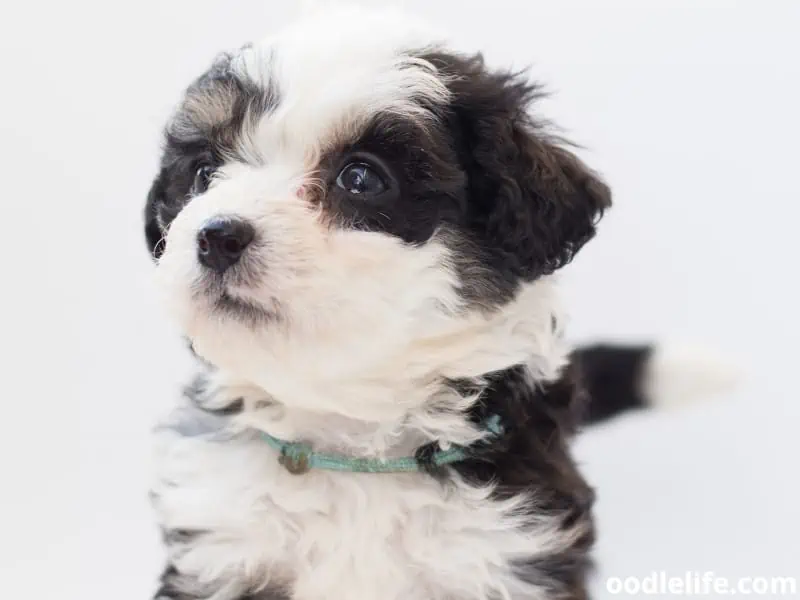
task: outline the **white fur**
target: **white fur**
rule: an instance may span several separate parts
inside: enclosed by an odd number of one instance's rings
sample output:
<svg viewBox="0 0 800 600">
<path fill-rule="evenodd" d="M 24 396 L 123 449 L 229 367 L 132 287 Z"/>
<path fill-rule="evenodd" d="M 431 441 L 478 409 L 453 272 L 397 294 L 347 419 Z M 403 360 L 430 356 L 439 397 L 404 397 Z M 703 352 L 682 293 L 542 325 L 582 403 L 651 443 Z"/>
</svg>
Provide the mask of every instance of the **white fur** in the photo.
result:
<svg viewBox="0 0 800 600">
<path fill-rule="evenodd" d="M 333 144 L 351 139 L 366 122 L 380 112 L 399 114 L 423 123 L 431 116 L 420 107 L 420 100 L 427 99 L 439 103 L 447 102 L 449 92 L 431 63 L 406 55 L 404 51 L 438 47 L 444 37 L 403 13 L 391 10 L 368 11 L 346 3 L 331 10 L 318 9 L 280 34 L 243 49 L 233 61 L 233 70 L 262 86 L 275 88 L 281 100 L 275 111 L 262 120 L 258 129 L 248 140 L 251 146 L 243 151 L 248 154 L 289 157 L 311 164 L 319 152 Z"/>
<path fill-rule="evenodd" d="M 709 396 L 727 392 L 735 388 L 740 376 L 730 361 L 704 348 L 682 344 L 659 344 L 646 364 L 642 385 L 643 394 L 649 404 L 657 408 L 667 409 L 691 404 L 705 399 Z"/>
</svg>

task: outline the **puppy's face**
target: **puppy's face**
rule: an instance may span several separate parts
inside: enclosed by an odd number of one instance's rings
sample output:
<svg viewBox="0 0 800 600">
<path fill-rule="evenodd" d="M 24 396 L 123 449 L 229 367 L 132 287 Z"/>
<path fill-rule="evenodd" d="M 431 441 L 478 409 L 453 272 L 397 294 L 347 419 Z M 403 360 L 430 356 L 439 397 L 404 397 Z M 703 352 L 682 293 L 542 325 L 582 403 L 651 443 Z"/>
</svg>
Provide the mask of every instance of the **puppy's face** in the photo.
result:
<svg viewBox="0 0 800 600">
<path fill-rule="evenodd" d="M 572 155 L 555 144 L 526 113 L 537 89 L 511 75 L 487 71 L 481 59 L 451 53 L 425 30 L 392 13 L 374 14 L 341 7 L 306 19 L 281 36 L 221 57 L 189 89 L 167 128 L 161 169 L 148 196 L 145 233 L 168 301 L 195 350 L 209 362 L 256 382 L 266 378 L 307 379 L 333 386 L 346 378 L 379 377 L 384 371 L 411 368 L 416 352 L 422 362 L 433 360 L 420 348 L 464 331 L 509 304 L 526 285 L 564 265 L 593 234 L 595 221 L 609 202 L 608 190 Z"/>
</svg>

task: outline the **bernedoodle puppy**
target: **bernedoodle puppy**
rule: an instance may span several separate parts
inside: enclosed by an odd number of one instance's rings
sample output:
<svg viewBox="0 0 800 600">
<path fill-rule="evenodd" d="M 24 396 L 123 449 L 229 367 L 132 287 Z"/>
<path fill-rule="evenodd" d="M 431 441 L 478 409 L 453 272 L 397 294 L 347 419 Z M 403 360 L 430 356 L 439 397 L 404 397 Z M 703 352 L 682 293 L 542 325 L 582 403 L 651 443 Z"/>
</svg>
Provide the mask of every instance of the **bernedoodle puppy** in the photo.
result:
<svg viewBox="0 0 800 600">
<path fill-rule="evenodd" d="M 200 372 L 170 419 L 158 427 L 158 475 L 152 496 L 169 555 L 157 598 L 217 600 L 465 600 L 585 598 L 593 537 L 592 492 L 570 456 L 570 438 L 579 426 L 657 401 L 658 352 L 648 347 L 597 346 L 571 351 L 564 337 L 564 319 L 554 274 L 588 242 L 610 200 L 609 187 L 530 111 L 542 92 L 521 75 L 488 69 L 481 56 L 457 53 L 435 32 L 396 12 L 341 6 L 311 13 L 280 35 L 220 56 L 189 88 L 167 126 L 162 161 L 145 206 L 146 236 L 166 302 L 198 359 Z"/>
</svg>

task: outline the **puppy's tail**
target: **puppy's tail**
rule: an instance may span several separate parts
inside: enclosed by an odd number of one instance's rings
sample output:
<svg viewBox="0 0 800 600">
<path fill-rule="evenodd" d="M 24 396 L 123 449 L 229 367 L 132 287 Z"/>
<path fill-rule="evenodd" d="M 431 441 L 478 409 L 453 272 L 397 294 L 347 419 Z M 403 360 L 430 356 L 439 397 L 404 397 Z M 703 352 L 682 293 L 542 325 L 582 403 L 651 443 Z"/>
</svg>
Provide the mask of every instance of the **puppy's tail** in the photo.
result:
<svg viewBox="0 0 800 600">
<path fill-rule="evenodd" d="M 630 410 L 646 408 L 668 408 L 691 404 L 710 396 L 731 390 L 737 383 L 738 373 L 731 364 L 707 352 L 692 348 L 655 345 L 629 345 L 597 344 L 577 348 L 571 356 L 589 396 L 583 419 L 584 424 L 592 424 L 607 420 Z"/>
</svg>

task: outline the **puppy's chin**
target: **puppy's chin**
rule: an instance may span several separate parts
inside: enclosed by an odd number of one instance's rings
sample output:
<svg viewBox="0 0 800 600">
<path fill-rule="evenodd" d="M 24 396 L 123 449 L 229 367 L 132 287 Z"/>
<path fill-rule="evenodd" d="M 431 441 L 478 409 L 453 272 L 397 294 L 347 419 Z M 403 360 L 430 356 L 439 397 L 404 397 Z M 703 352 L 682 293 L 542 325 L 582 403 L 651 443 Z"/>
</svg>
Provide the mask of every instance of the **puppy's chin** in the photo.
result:
<svg viewBox="0 0 800 600">
<path fill-rule="evenodd" d="M 227 318 L 250 324 L 255 327 L 268 325 L 280 321 L 282 316 L 279 304 L 276 300 L 270 299 L 268 303 L 261 302 L 226 291 L 224 291 L 214 299 L 211 309 L 212 317 L 223 319 Z"/>
<path fill-rule="evenodd" d="M 235 277 L 235 273 L 221 275 L 201 266 L 191 256 L 166 252 L 162 258 L 156 271 L 156 285 L 169 317 L 193 343 L 209 334 L 209 327 L 213 328 L 216 337 L 221 329 L 241 326 L 252 331 L 276 325 L 283 318 L 280 304 L 274 297 L 255 286 L 245 285 L 240 282 L 230 283 Z"/>
</svg>

